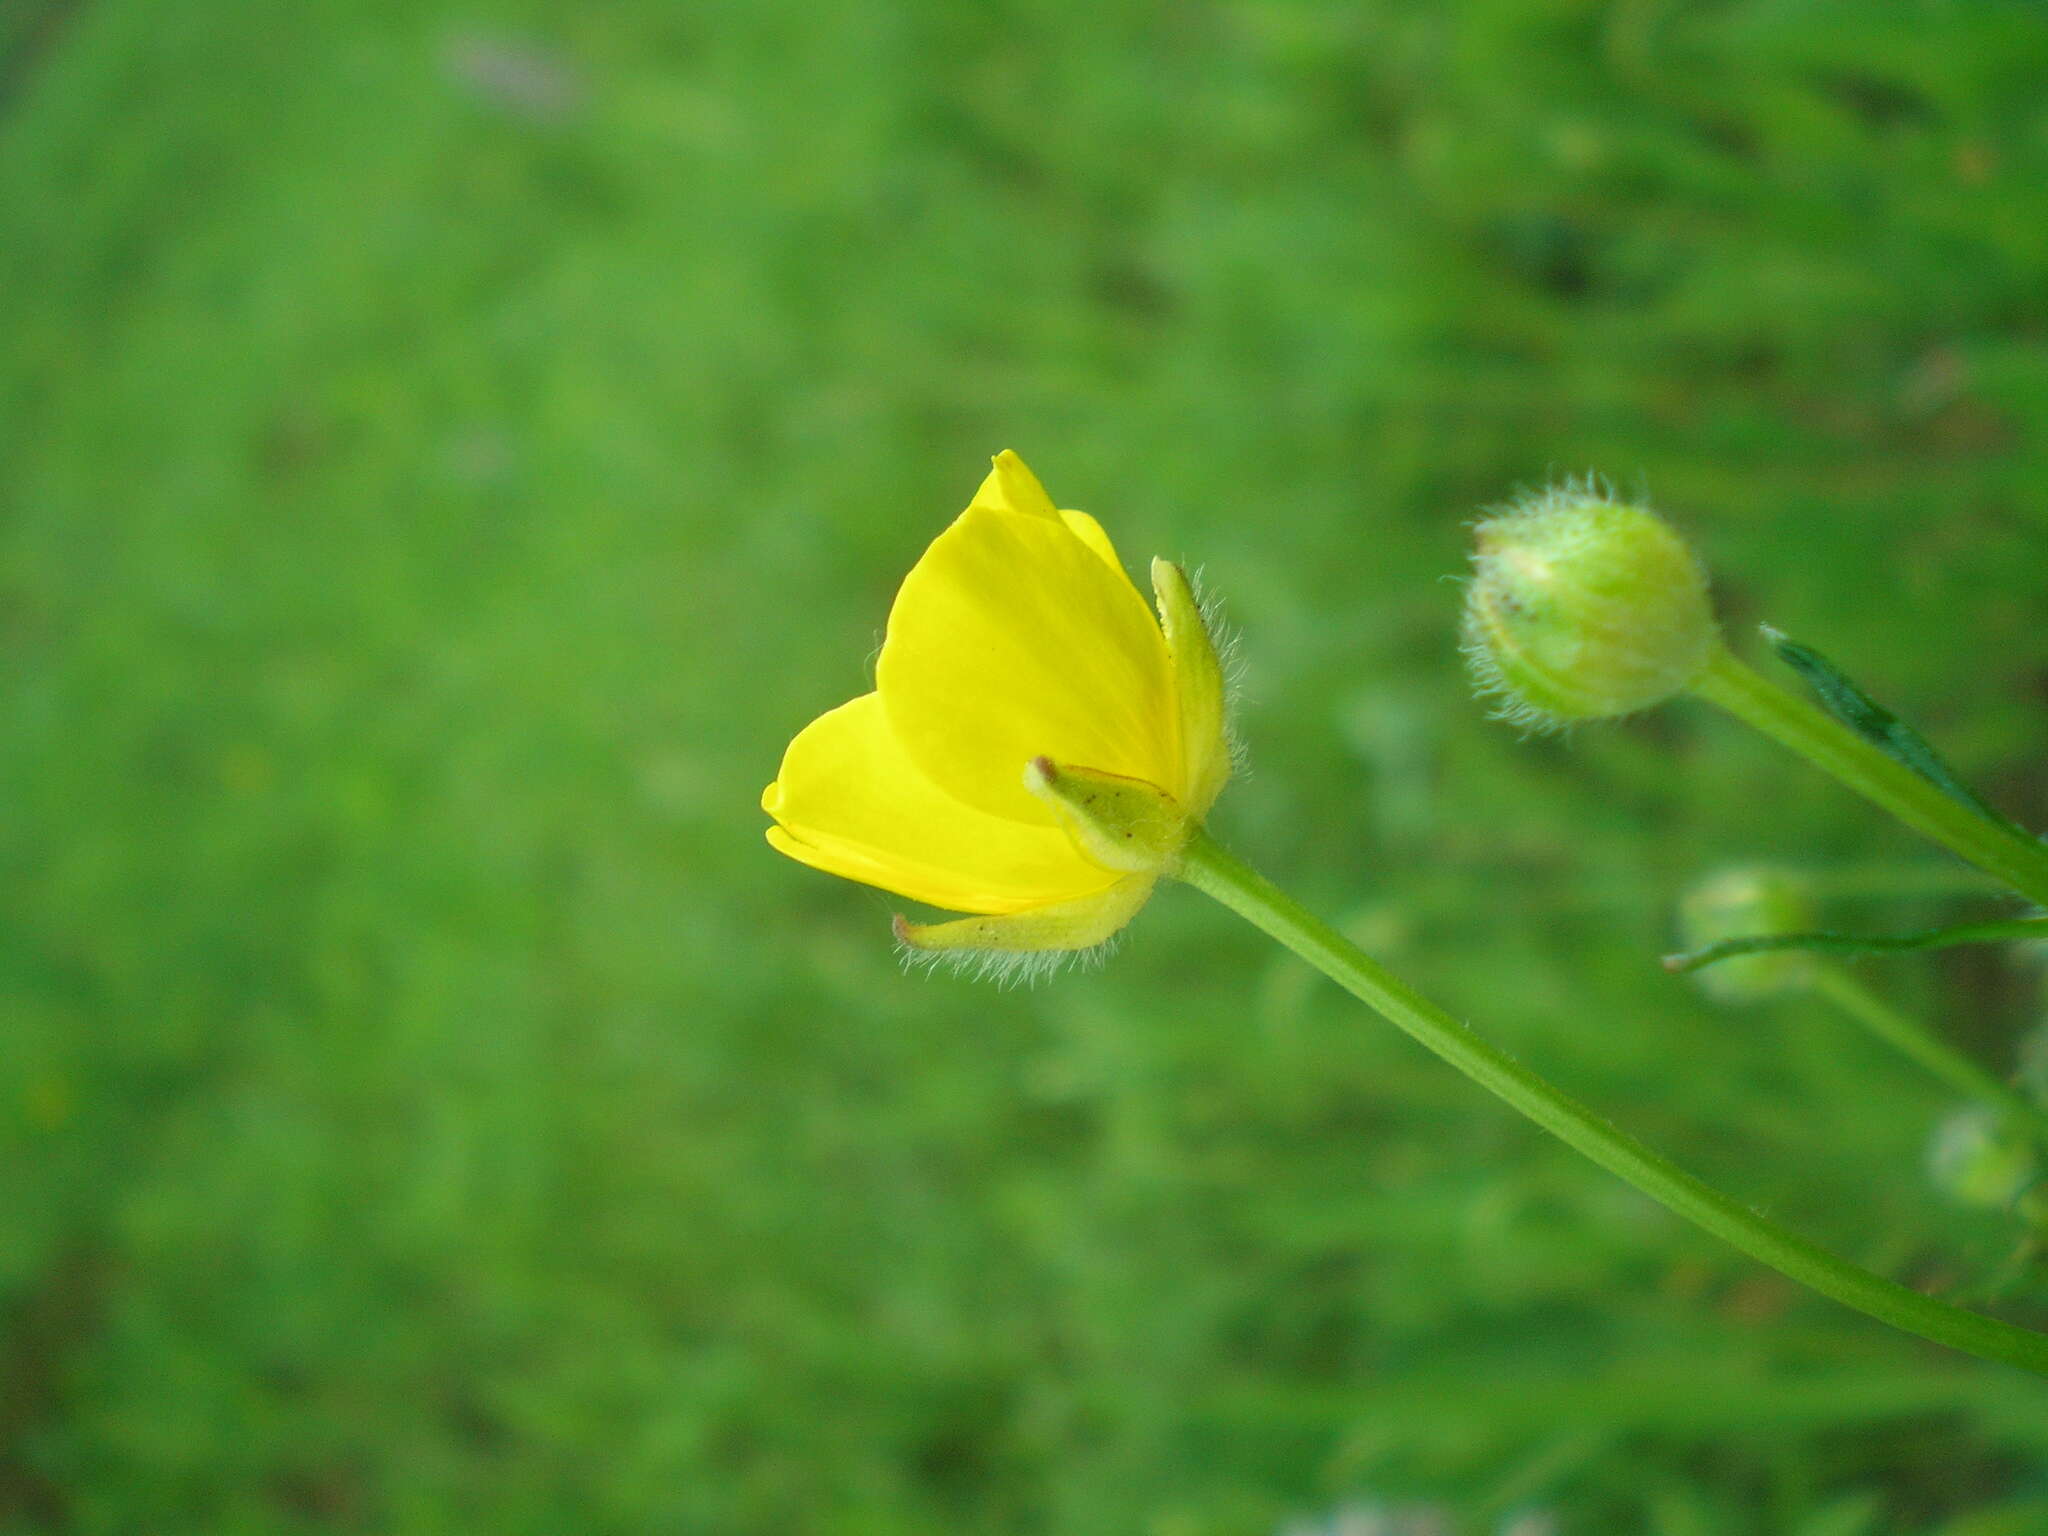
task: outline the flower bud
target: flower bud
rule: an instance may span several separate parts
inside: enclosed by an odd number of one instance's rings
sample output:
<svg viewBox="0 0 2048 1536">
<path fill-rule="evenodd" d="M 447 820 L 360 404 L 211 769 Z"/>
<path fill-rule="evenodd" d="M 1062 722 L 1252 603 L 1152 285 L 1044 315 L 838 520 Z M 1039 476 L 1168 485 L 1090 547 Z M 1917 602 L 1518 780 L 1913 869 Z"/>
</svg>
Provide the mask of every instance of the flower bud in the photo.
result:
<svg viewBox="0 0 2048 1536">
<path fill-rule="evenodd" d="M 1936 1125 L 1928 1150 L 1928 1171 L 1933 1184 L 1943 1193 L 1960 1204 L 1993 1208 L 2010 1206 L 2020 1199 L 2036 1181 L 2039 1169 L 2029 1141 L 1989 1107 L 1973 1106 L 1957 1110 Z"/>
<path fill-rule="evenodd" d="M 1464 648 L 1479 692 L 1500 698 L 1502 717 L 1537 728 L 1627 714 L 1655 705 L 1692 684 L 1706 667 L 1719 640 L 1703 570 L 1691 549 L 1661 520 L 1644 509 L 1606 499 L 1590 489 L 1566 486 L 1479 525 L 1464 618 Z"/>
<path fill-rule="evenodd" d="M 1681 899 L 1679 916 L 1683 942 L 1687 950 L 1699 950 L 1728 939 L 1810 932 L 1816 925 L 1814 903 L 1805 882 L 1785 872 L 1762 868 L 1731 868 L 1715 873 L 1695 886 Z M 1696 981 L 1714 1000 L 1734 1004 L 1748 1003 L 1800 989 L 1810 980 L 1814 961 L 1809 951 L 1782 950 L 1719 960 L 1692 973 Z"/>
</svg>

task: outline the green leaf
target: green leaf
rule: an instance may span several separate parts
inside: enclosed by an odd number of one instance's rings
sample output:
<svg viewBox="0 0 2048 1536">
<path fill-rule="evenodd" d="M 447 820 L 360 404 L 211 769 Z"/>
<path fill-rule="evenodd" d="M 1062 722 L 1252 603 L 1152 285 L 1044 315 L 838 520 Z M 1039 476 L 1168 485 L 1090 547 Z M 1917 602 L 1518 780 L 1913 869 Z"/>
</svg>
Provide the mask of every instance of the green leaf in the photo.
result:
<svg viewBox="0 0 2048 1536">
<path fill-rule="evenodd" d="M 2048 914 L 2020 918 L 1985 920 L 1897 935 L 1854 935 L 1826 932 L 1761 935 L 1728 939 L 1690 951 L 1665 956 L 1661 962 L 1666 970 L 1679 975 L 1737 956 L 1783 950 L 1808 950 L 1847 954 L 1878 954 L 1942 948 L 2012 939 L 2048 938 Z"/>
<path fill-rule="evenodd" d="M 1898 762 L 1919 774 L 1965 807 L 2008 830 L 2020 830 L 1966 786 L 1923 736 L 1886 708 L 1875 701 L 1820 653 L 1796 642 L 1766 624 L 1760 630 L 1780 659 L 1800 675 L 1831 715 Z"/>
</svg>

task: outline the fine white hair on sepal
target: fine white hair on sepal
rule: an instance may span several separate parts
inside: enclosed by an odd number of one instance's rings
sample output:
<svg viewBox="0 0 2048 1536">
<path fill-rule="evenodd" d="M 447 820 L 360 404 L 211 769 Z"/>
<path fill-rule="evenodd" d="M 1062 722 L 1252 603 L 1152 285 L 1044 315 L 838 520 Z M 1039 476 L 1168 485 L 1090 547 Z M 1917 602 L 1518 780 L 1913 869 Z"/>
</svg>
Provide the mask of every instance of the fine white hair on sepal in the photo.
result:
<svg viewBox="0 0 2048 1536">
<path fill-rule="evenodd" d="M 1612 504 L 1621 500 L 1611 480 L 1593 470 L 1580 475 L 1568 475 L 1540 486 L 1516 486 L 1505 501 L 1482 508 L 1464 526 L 1476 528 L 1487 523 L 1518 517 L 1539 515 L 1563 506 L 1589 501 Z M 1636 499 L 1647 503 L 1646 491 Z"/>
<path fill-rule="evenodd" d="M 1075 950 L 924 949 L 899 939 L 897 943 L 898 957 L 906 973 L 919 970 L 942 971 L 976 982 L 991 982 L 1000 990 L 1031 989 L 1067 970 L 1099 971 L 1122 943 L 1121 932 L 1094 946 Z"/>
<path fill-rule="evenodd" d="M 1238 631 L 1225 619 L 1222 595 L 1206 587 L 1203 567 L 1184 567 L 1198 614 L 1221 672 L 1224 698 L 1223 734 L 1233 777 L 1242 778 L 1249 773 L 1249 751 L 1238 722 L 1247 665 Z"/>
<path fill-rule="evenodd" d="M 1478 626 L 1469 613 L 1462 626 L 1459 650 L 1465 662 L 1473 693 L 1488 707 L 1488 717 L 1519 730 L 1524 738 L 1547 735 L 1569 735 L 1575 722 L 1541 709 L 1527 701 L 1505 678 L 1490 648 L 1478 632 Z"/>
</svg>

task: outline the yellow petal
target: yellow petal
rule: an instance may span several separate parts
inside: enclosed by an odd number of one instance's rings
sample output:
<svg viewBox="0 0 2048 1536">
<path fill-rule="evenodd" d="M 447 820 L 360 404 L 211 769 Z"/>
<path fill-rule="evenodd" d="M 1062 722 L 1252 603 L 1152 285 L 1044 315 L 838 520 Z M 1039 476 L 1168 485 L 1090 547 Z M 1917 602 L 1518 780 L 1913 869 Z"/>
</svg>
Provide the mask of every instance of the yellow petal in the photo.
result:
<svg viewBox="0 0 2048 1536">
<path fill-rule="evenodd" d="M 767 831 L 772 846 L 805 864 L 957 912 L 1002 913 L 1099 892 L 1118 877 L 1086 860 L 1055 826 L 1020 824 L 973 809 L 941 791 L 906 755 L 891 729 L 879 695 L 870 693 L 824 714 L 798 735 L 786 752 L 777 780 L 763 795 L 763 808 L 781 824 Z"/>
<path fill-rule="evenodd" d="M 1073 510 L 1062 510 L 1057 514 L 1069 530 L 1101 558 L 1109 568 L 1128 582 L 1129 578 L 1106 532 L 1097 520 L 1087 513 Z"/>
<path fill-rule="evenodd" d="M 912 949 L 927 952 L 980 952 L 991 956 L 1088 949 L 1104 942 L 1123 928 L 1145 904 L 1157 881 L 1152 875 L 1134 875 L 1090 896 L 997 916 L 976 917 L 932 925 L 916 925 L 898 917 L 894 923 L 897 939 Z"/>
<path fill-rule="evenodd" d="M 1197 819 L 1205 815 L 1232 773 L 1224 673 L 1208 623 L 1183 571 L 1173 563 L 1155 558 L 1150 569 L 1171 664 L 1180 715 L 1188 814 Z"/>
<path fill-rule="evenodd" d="M 994 456 L 992 468 L 969 505 L 999 511 L 1017 512 L 1041 518 L 1056 518 L 1058 514 L 1053 503 L 1036 477 L 1015 452 L 1006 449 Z"/>
<path fill-rule="evenodd" d="M 935 541 L 905 580 L 891 613 L 876 675 L 890 723 L 911 757 L 943 790 L 991 814 L 1047 826 L 1052 814 L 1023 787 L 1023 768 L 1037 756 L 1148 781 L 1178 797 L 1183 772 L 1177 711 L 1164 639 L 1152 614 L 1125 576 L 1063 521 L 971 507 Z"/>
</svg>

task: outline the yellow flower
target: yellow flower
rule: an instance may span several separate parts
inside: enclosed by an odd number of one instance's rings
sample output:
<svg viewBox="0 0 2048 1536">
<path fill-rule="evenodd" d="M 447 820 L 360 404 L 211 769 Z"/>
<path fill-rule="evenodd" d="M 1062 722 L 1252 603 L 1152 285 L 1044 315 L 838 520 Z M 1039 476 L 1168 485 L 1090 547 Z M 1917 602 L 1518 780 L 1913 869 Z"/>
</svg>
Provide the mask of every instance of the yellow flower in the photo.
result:
<svg viewBox="0 0 2048 1536">
<path fill-rule="evenodd" d="M 1086 949 L 1114 935 L 1137 912 L 1230 776 L 1222 670 L 1185 574 L 1165 561 L 1152 562 L 1158 619 L 1132 584 L 1102 528 L 1085 513 L 1058 510 L 1020 458 L 1005 450 L 964 513 L 935 540 L 904 581 L 891 610 L 873 691 L 823 715 L 795 738 L 763 800 L 771 846 L 805 864 L 975 918 L 923 927 L 896 920 L 899 939 L 931 951 L 1040 952 Z"/>
</svg>

